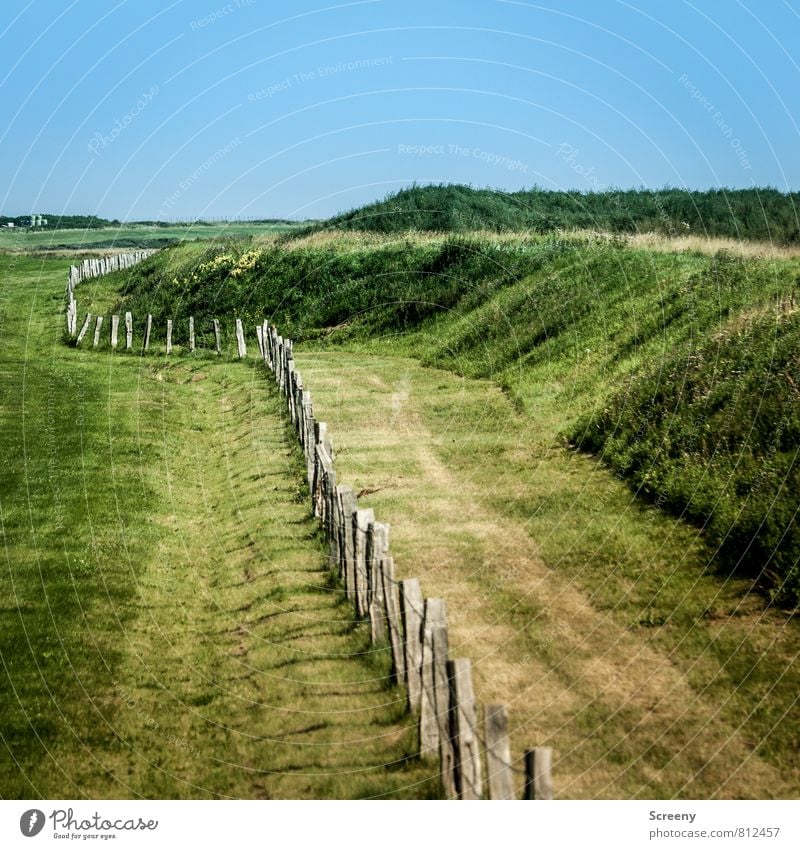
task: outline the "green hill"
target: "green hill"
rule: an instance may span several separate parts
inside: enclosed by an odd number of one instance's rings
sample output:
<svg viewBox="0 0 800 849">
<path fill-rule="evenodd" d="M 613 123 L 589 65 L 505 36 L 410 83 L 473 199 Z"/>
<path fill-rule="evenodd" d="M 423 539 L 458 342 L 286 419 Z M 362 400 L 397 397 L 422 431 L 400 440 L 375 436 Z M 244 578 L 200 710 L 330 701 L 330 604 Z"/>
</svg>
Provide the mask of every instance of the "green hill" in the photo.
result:
<svg viewBox="0 0 800 849">
<path fill-rule="evenodd" d="M 342 214 L 316 225 L 315 229 L 362 230 L 383 233 L 397 233 L 411 230 L 455 233 L 478 230 L 551 232 L 557 229 L 590 229 L 615 233 L 656 232 L 669 235 L 686 234 L 761 240 L 796 245 L 800 240 L 800 193 L 782 193 L 772 188 L 724 189 L 693 191 L 671 188 L 656 190 L 611 190 L 602 192 L 548 191 L 538 188 L 510 193 L 461 185 L 425 185 L 404 189 L 382 200 Z"/>
</svg>

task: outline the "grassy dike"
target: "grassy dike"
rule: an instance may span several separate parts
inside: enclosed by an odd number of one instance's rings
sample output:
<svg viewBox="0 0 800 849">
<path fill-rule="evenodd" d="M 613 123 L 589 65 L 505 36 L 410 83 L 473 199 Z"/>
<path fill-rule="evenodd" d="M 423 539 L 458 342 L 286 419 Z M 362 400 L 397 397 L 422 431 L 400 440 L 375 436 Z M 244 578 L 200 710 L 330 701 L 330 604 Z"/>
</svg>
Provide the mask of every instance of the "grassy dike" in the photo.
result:
<svg viewBox="0 0 800 849">
<path fill-rule="evenodd" d="M 0 523 L 3 563 L 0 573 L 0 796 L 5 798 L 232 797 L 256 798 L 427 797 L 439 792 L 435 777 L 413 757 L 415 731 L 402 709 L 402 694 L 387 684 L 388 659 L 384 650 L 374 651 L 325 571 L 323 546 L 308 508 L 300 458 L 277 397 L 259 368 L 203 356 L 143 357 L 65 347 L 62 338 L 63 292 L 67 262 L 2 255 L 0 259 Z M 111 304 L 116 280 L 109 278 L 78 291 L 82 309 Z"/>
</svg>

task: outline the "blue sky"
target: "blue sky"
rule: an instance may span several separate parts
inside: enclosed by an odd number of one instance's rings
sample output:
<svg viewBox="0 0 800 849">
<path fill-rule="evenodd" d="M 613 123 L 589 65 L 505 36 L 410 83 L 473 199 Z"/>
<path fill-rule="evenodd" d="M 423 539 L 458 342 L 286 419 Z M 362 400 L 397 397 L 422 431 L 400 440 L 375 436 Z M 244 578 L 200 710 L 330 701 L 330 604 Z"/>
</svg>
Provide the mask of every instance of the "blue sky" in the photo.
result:
<svg viewBox="0 0 800 849">
<path fill-rule="evenodd" d="M 800 190 L 800 2 L 796 0 L 551 0 L 546 3 L 431 0 L 269 3 L 264 0 L 5 0 L 0 30 L 0 214 L 31 212 L 93 214 L 121 219 L 227 217 L 323 217 L 374 199 L 413 182 L 461 182 L 511 190 L 538 185 L 548 188 L 774 186 L 783 190 Z"/>
</svg>

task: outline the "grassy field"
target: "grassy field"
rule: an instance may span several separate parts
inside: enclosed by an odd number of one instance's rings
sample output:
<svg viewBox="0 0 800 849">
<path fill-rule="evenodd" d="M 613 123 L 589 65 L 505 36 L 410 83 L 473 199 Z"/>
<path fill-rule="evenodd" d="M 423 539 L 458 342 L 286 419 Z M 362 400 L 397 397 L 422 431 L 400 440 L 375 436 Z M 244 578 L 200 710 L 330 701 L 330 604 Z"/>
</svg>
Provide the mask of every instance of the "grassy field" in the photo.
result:
<svg viewBox="0 0 800 849">
<path fill-rule="evenodd" d="M 168 243 L 201 239 L 222 239 L 254 236 L 261 237 L 272 237 L 292 231 L 302 225 L 280 224 L 261 224 L 249 222 L 233 222 L 212 224 L 200 223 L 153 226 L 145 224 L 123 224 L 118 227 L 78 230 L 74 229 L 46 230 L 15 228 L 0 228 L 0 251 L 29 253 L 33 251 L 79 251 L 105 250 L 113 248 L 160 247 Z"/>
<path fill-rule="evenodd" d="M 324 570 L 325 556 L 302 481 L 303 465 L 275 393 L 260 368 L 210 357 L 143 357 L 73 349 L 62 344 L 63 300 L 67 261 L 0 257 L 0 527 L 4 565 L 0 571 L 0 740 L 0 795 L 4 798 L 236 797 L 271 798 L 429 797 L 438 794 L 438 780 L 412 756 L 417 733 L 403 712 L 403 695 L 387 683 L 388 653 L 371 649 L 363 626 L 355 626 L 341 592 Z M 97 280 L 82 290 L 98 306 L 116 297 Z"/>
</svg>

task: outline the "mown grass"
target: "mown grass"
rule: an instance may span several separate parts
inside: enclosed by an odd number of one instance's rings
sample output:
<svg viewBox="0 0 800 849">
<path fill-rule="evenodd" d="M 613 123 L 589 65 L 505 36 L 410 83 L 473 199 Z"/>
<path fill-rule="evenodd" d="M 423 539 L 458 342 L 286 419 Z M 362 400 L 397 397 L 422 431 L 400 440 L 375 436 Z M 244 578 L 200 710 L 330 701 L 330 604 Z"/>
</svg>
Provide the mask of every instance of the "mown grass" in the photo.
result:
<svg viewBox="0 0 800 849">
<path fill-rule="evenodd" d="M 320 417 L 327 421 L 337 454 L 337 477 L 363 493 L 361 501 L 392 526 L 392 545 L 400 577 L 419 576 L 426 594 L 447 599 L 452 653 L 473 658 L 479 700 L 510 702 L 514 756 L 519 760 L 526 745 L 554 746 L 556 787 L 562 798 L 754 798 L 797 797 L 800 787 L 796 723 L 792 718 L 800 682 L 797 620 L 767 605 L 748 581 L 717 578 L 712 552 L 694 529 L 637 500 L 626 486 L 589 457 L 564 451 L 557 437 L 565 415 L 561 401 L 546 384 L 528 398 L 535 415 L 520 412 L 492 383 L 422 366 L 415 360 L 358 349 L 319 352 L 307 344 L 295 355 Z"/>
<path fill-rule="evenodd" d="M 0 578 L 1 741 L 0 794 L 5 798 L 210 798 L 425 797 L 438 794 L 438 779 L 413 757 L 417 732 L 403 710 L 403 695 L 389 685 L 386 649 L 374 650 L 324 569 L 324 550 L 302 486 L 302 464 L 276 395 L 261 370 L 203 353 L 171 358 L 75 349 L 63 344 L 63 295 L 67 262 L 0 258 L 0 437 L 3 457 L 0 508 L 4 560 Z M 79 286 L 79 295 L 97 308 L 111 302 L 114 279 Z"/>
</svg>

